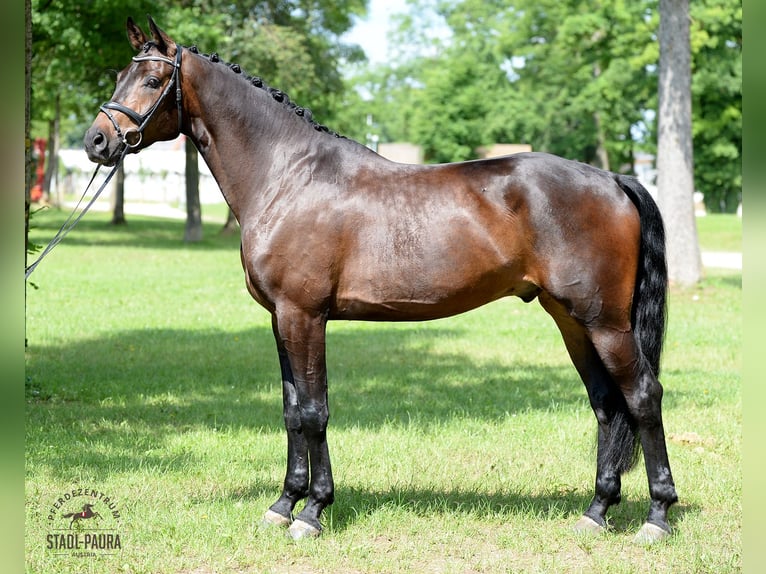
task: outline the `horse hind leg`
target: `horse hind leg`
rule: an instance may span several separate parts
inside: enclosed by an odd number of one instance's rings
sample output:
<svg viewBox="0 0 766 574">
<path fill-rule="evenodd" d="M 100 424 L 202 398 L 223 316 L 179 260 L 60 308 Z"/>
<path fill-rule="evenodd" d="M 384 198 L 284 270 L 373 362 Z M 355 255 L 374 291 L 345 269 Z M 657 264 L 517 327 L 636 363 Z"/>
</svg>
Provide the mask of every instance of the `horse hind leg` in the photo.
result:
<svg viewBox="0 0 766 574">
<path fill-rule="evenodd" d="M 591 339 L 606 368 L 621 390 L 631 416 L 636 422 L 643 452 L 651 500 L 650 509 L 645 523 L 636 537 L 636 542 L 651 543 L 669 535 L 671 530 L 667 518 L 669 507 L 678 500 L 668 458 L 661 409 L 663 389 L 647 360 L 642 356 L 632 332 L 624 332 L 608 329 L 596 329 L 591 334 Z"/>
<path fill-rule="evenodd" d="M 570 356 L 587 390 L 591 406 L 596 417 L 598 425 L 597 467 L 593 500 L 575 526 L 575 531 L 579 533 L 600 533 L 606 529 L 606 515 L 609 508 L 621 502 L 621 475 L 629 470 L 634 464 L 638 455 L 636 425 L 629 411 L 624 397 L 610 375 L 589 337 L 587 329 L 568 312 L 566 308 L 544 292 L 540 297 L 541 304 L 554 319 L 561 333 Z"/>
</svg>

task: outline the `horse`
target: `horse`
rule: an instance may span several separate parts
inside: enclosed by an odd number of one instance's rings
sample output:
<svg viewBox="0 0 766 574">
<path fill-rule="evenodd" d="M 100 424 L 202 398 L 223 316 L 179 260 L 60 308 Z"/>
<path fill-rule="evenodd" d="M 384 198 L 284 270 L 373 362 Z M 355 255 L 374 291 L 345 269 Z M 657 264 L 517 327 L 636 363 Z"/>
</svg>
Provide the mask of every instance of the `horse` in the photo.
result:
<svg viewBox="0 0 766 574">
<path fill-rule="evenodd" d="M 74 523 L 77 521 L 84 519 L 96 518 L 100 519 L 102 518 L 99 513 L 92 510 L 93 506 L 92 504 L 84 504 L 81 512 L 63 514 L 61 518 L 71 518 L 69 528 L 71 529 Z"/>
<path fill-rule="evenodd" d="M 596 478 L 593 499 L 573 528 L 580 533 L 598 533 L 607 530 L 606 511 L 621 500 L 621 478 L 643 453 L 651 501 L 646 519 L 634 538 L 651 544 L 671 534 L 667 511 L 678 499 L 668 459 L 661 409 L 663 390 L 658 378 L 666 323 L 667 275 L 664 228 L 656 203 L 637 179 L 545 153 L 520 153 L 499 158 L 433 165 L 413 165 L 394 162 L 318 123 L 309 109 L 294 104 L 285 93 L 212 54 L 178 44 L 148 16 L 150 36 L 128 17 L 126 35 L 137 54 L 118 75 L 112 99 L 103 104 L 83 139 L 89 160 L 108 167 L 160 140 L 189 136 L 206 162 L 241 228 L 240 253 L 246 287 L 253 299 L 269 311 L 281 371 L 284 421 L 287 438 L 287 466 L 281 494 L 262 517 L 265 525 L 286 527 L 293 539 L 316 537 L 322 532 L 321 513 L 334 502 L 334 485 L 327 436 L 329 413 L 326 362 L 326 325 L 329 320 L 424 321 L 459 314 L 506 296 L 517 296 L 527 303 L 537 299 L 557 325 L 569 355 L 585 387 L 597 422 Z M 304 507 L 294 516 L 295 505 L 305 498 Z"/>
</svg>

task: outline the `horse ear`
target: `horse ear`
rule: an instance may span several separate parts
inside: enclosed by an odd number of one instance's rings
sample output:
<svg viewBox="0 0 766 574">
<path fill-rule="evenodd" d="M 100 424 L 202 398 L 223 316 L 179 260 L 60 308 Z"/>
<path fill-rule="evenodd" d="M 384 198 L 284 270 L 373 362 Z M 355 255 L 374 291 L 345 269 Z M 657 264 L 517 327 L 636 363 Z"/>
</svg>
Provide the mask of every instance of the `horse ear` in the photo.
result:
<svg viewBox="0 0 766 574">
<path fill-rule="evenodd" d="M 156 43 L 158 48 L 162 53 L 167 54 L 169 47 L 174 45 L 175 43 L 168 35 L 157 26 L 151 16 L 147 15 L 151 32 L 152 32 L 154 42 Z"/>
<path fill-rule="evenodd" d="M 136 24 L 132 18 L 128 16 L 126 27 L 129 41 L 136 51 L 140 51 L 141 49 L 146 43 L 148 39 L 144 33 Z"/>
</svg>

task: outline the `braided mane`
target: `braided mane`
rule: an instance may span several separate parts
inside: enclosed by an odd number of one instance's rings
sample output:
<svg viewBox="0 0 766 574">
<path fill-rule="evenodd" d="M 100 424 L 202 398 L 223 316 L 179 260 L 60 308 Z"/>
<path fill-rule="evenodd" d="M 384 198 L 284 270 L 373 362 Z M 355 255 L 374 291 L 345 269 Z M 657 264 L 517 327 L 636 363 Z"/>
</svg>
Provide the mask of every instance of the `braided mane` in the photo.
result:
<svg viewBox="0 0 766 574">
<path fill-rule="evenodd" d="M 253 86 L 263 90 L 270 94 L 275 101 L 282 103 L 285 108 L 305 120 L 318 131 L 327 133 L 337 138 L 346 138 L 314 120 L 313 115 L 310 109 L 299 106 L 290 100 L 289 96 L 284 92 L 280 90 L 269 86 L 258 76 L 252 76 L 244 74 L 244 78 Z M 239 64 L 226 62 L 221 59 L 218 54 L 214 52 L 209 54 L 204 53 L 200 53 L 196 45 L 185 47 L 192 53 L 200 55 L 212 62 L 222 64 L 229 68 L 234 74 L 243 74 L 243 71 Z"/>
</svg>

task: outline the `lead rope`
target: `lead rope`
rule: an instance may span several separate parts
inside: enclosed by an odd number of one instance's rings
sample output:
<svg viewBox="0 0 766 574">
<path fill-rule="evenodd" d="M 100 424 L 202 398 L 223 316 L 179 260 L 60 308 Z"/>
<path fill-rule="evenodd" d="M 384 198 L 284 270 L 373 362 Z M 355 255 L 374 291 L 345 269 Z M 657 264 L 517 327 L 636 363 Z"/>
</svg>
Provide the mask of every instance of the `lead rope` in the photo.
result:
<svg viewBox="0 0 766 574">
<path fill-rule="evenodd" d="M 122 163 L 125 156 L 130 148 L 125 145 L 117 162 L 105 180 L 75 219 L 74 217 L 78 209 L 94 180 L 101 166 L 97 166 L 85 190 L 75 206 L 72 212 L 56 234 L 50 241 L 38 258 L 31 264 L 25 268 L 25 282 L 40 263 L 53 249 L 75 226 L 90 208 L 105 188 Z"/>
<path fill-rule="evenodd" d="M 100 111 L 107 115 L 124 145 L 123 150 L 117 162 L 105 180 L 89 202 L 74 220 L 72 220 L 100 168 L 100 164 L 96 169 L 80 199 L 71 213 L 58 232 L 35 261 L 25 269 L 25 281 L 41 261 L 71 230 L 79 221 L 93 204 L 119 167 L 128 151 L 137 147 L 141 144 L 143 130 L 175 83 L 176 89 L 176 102 L 178 114 L 178 128 L 180 133 L 182 126 L 182 100 L 180 74 L 182 47 L 176 43 L 177 50 L 175 60 L 159 56 L 152 56 L 134 57 L 133 61 L 162 61 L 174 66 L 170 81 L 159 98 L 146 114 L 142 115 L 116 102 L 107 102 L 100 107 Z M 110 108 L 125 114 L 140 126 L 136 129 L 127 130 L 123 133 L 115 119 L 108 111 Z M 128 134 L 138 133 L 138 138 L 134 142 L 129 141 Z"/>
</svg>

